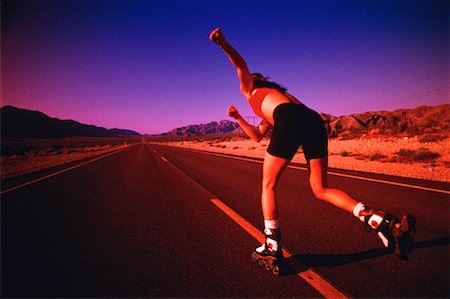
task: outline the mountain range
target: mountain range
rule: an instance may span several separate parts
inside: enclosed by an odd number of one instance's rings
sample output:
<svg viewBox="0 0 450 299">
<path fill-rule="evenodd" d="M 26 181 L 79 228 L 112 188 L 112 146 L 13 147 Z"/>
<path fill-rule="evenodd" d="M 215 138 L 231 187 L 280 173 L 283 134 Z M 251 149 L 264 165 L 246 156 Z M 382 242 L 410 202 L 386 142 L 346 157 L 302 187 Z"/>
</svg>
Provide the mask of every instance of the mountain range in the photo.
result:
<svg viewBox="0 0 450 299">
<path fill-rule="evenodd" d="M 450 134 L 450 103 L 436 106 L 422 106 L 410 109 L 400 109 L 393 111 L 384 111 L 368 112 L 337 117 L 332 115 L 321 113 L 323 119 L 330 137 L 336 137 L 350 135 L 375 134 L 383 135 L 404 134 L 411 134 L 415 135 L 446 132 Z M 218 121 L 202 124 L 191 125 L 178 128 L 156 136 L 172 138 L 180 138 L 192 136 L 213 135 L 233 135 L 242 134 L 242 131 L 237 123 L 227 120 Z"/>
<path fill-rule="evenodd" d="M 368 112 L 337 117 L 332 115 L 321 113 L 330 137 L 336 137 L 350 135 L 375 134 L 384 135 L 407 134 L 414 135 L 438 133 L 446 133 L 450 136 L 450 103 L 436 106 L 422 106 L 410 109 L 399 109 L 391 112 L 387 111 Z M 50 117 L 41 112 L 22 109 L 10 106 L 5 106 L 1 109 L 1 138 L 50 138 L 75 137 L 106 137 L 141 136 L 135 131 L 120 129 L 108 129 L 91 125 L 82 124 L 73 120 L 62 120 Z M 202 124 L 197 124 L 176 128 L 168 132 L 150 136 L 157 138 L 184 138 L 192 136 L 212 136 L 217 135 L 222 136 L 243 134 L 242 130 L 237 123 L 229 120 L 223 120 Z"/>
<path fill-rule="evenodd" d="M 73 120 L 61 120 L 57 118 L 52 118 L 39 111 L 34 111 L 8 106 L 1 107 L 1 138 L 51 138 L 74 137 L 112 137 L 135 136 L 140 136 L 140 134 L 134 131 L 119 129 L 108 129 L 91 125 L 82 124 Z"/>
<path fill-rule="evenodd" d="M 421 106 L 410 109 L 400 109 L 393 111 L 386 111 L 368 112 L 338 117 L 322 114 L 330 136 L 335 137 L 347 134 L 361 134 L 368 133 L 384 135 L 406 134 L 415 135 L 450 132 L 450 103 L 436 106 Z"/>
</svg>

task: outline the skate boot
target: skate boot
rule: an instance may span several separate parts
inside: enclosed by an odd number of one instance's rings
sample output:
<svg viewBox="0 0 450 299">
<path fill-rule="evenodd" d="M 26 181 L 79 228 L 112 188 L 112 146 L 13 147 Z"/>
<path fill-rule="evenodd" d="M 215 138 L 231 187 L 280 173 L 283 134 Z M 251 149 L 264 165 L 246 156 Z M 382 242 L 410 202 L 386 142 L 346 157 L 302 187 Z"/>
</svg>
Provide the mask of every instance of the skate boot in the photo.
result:
<svg viewBox="0 0 450 299">
<path fill-rule="evenodd" d="M 384 246 L 390 250 L 395 252 L 401 260 L 407 260 L 408 258 L 407 253 L 409 249 L 409 246 L 413 241 L 411 234 L 415 233 L 415 229 L 416 219 L 410 215 L 403 215 L 400 220 L 396 216 L 383 212 L 367 208 L 360 211 L 359 215 L 361 220 L 365 222 L 368 228 L 376 231 Z"/>
<path fill-rule="evenodd" d="M 264 231 L 266 239 L 265 243 L 256 249 L 252 254 L 252 260 L 256 262 L 260 265 L 266 269 L 271 271 L 274 275 L 278 276 L 282 273 L 283 267 L 284 259 L 281 246 L 281 234 L 280 229 L 267 229 L 267 227 Z"/>
</svg>

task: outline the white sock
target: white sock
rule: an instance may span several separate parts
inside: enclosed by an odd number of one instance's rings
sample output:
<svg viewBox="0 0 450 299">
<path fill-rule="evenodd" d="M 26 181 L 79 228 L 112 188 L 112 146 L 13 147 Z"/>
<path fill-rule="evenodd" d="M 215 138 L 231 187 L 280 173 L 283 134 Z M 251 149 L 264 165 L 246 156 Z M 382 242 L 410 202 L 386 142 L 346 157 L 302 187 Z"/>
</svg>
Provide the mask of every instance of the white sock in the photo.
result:
<svg viewBox="0 0 450 299">
<path fill-rule="evenodd" d="M 357 203 L 353 210 L 353 215 L 358 218 L 362 221 L 364 222 L 364 218 L 362 215 L 361 217 L 359 216 L 361 211 L 365 209 L 365 205 L 361 202 Z"/>
<path fill-rule="evenodd" d="M 271 220 L 264 220 L 264 224 L 265 228 L 272 229 L 278 229 L 279 227 L 279 219 L 275 219 Z"/>
</svg>

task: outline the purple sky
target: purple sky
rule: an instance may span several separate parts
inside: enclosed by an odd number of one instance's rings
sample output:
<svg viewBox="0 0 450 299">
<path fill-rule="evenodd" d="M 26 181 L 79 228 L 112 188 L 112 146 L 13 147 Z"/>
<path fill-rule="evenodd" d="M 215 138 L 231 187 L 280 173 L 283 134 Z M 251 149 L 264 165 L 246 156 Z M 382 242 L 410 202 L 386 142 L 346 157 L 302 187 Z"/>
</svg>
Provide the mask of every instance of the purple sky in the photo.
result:
<svg viewBox="0 0 450 299">
<path fill-rule="evenodd" d="M 261 72 L 284 86 L 308 106 L 318 111 L 337 116 L 360 112 L 415 107 L 421 105 L 436 105 L 449 102 L 449 6 L 446 1 L 322 1 L 186 1 L 42 1 L 2 2 L 1 47 L 1 104 L 42 111 L 50 116 L 111 128 L 115 127 L 134 130 L 140 133 L 161 133 L 177 127 L 225 119 L 227 106 L 235 105 L 243 115 L 253 115 L 239 89 L 236 73 L 222 51 L 207 39 L 211 30 L 221 27 L 228 40 L 245 58 L 251 72 Z"/>
</svg>

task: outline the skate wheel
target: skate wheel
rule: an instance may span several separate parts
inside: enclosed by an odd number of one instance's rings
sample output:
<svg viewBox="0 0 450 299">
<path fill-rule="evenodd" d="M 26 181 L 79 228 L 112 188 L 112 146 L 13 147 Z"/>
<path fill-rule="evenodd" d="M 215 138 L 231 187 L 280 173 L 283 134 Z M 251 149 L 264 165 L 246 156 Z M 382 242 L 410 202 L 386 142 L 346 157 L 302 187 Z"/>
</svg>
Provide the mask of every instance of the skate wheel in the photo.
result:
<svg viewBox="0 0 450 299">
<path fill-rule="evenodd" d="M 258 259 L 260 260 L 257 260 L 257 263 L 264 268 L 268 270 L 269 270 L 269 266 L 266 260 L 262 259 Z"/>
</svg>

